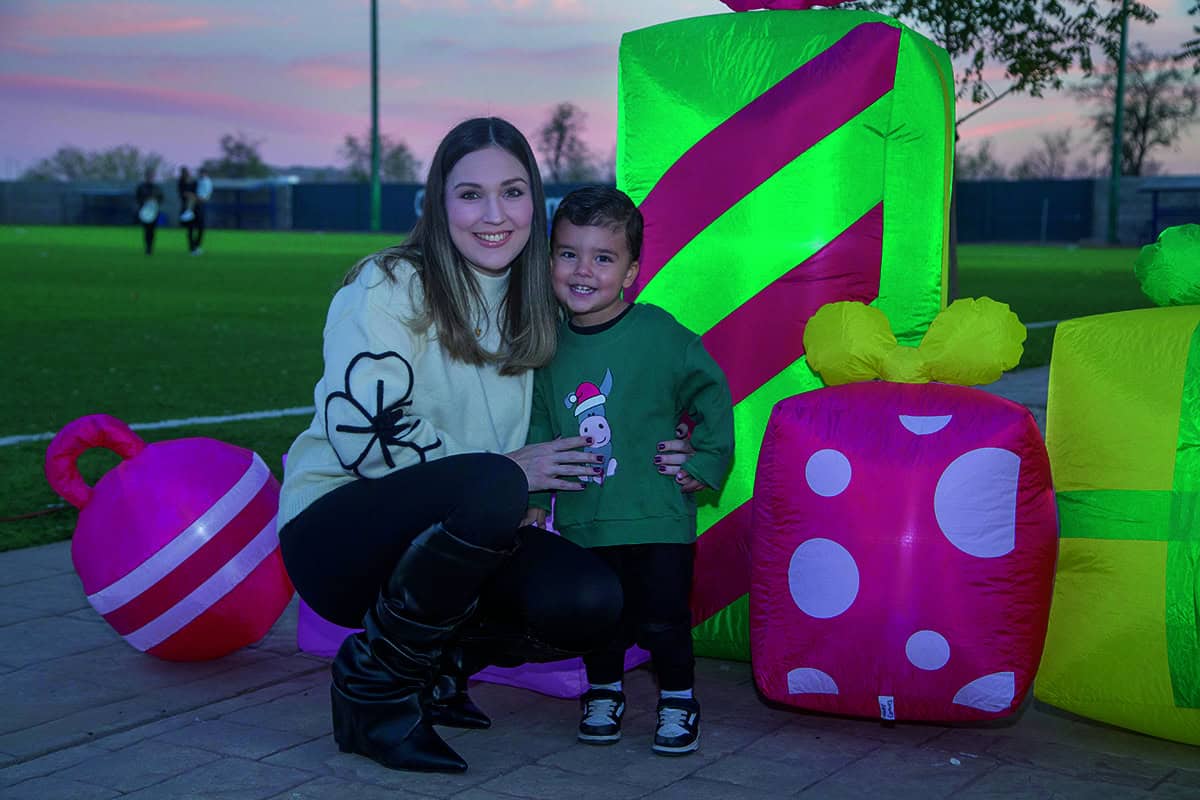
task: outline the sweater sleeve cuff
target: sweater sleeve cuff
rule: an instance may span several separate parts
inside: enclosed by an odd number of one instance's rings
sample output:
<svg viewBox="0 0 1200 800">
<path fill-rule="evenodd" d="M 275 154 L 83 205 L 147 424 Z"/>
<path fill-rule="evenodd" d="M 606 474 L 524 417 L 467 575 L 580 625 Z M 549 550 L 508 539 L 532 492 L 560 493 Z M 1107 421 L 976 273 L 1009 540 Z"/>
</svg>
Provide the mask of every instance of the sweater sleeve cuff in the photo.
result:
<svg viewBox="0 0 1200 800">
<path fill-rule="evenodd" d="M 722 486 L 723 478 L 726 473 L 726 467 L 725 460 L 715 455 L 697 452 L 690 456 L 684 467 L 688 474 L 714 489 L 719 490 Z"/>
</svg>

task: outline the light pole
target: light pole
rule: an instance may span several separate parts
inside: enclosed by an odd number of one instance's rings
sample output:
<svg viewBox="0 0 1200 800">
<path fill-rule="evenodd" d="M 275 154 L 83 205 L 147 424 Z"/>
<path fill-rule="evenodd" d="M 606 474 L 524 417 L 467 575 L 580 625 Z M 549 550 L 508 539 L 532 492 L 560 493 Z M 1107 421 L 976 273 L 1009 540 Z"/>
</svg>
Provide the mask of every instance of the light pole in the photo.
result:
<svg viewBox="0 0 1200 800">
<path fill-rule="evenodd" d="M 1107 242 L 1112 245 L 1119 242 L 1118 227 L 1120 192 L 1120 182 L 1122 170 L 1123 132 L 1123 109 L 1128 22 L 1128 0 L 1122 0 L 1120 40 L 1116 77 L 1112 151 L 1108 209 Z"/>
<path fill-rule="evenodd" d="M 371 0 L 371 166 L 370 211 L 369 230 L 377 233 L 381 227 L 380 143 L 378 124 L 378 22 L 377 0 Z"/>
</svg>

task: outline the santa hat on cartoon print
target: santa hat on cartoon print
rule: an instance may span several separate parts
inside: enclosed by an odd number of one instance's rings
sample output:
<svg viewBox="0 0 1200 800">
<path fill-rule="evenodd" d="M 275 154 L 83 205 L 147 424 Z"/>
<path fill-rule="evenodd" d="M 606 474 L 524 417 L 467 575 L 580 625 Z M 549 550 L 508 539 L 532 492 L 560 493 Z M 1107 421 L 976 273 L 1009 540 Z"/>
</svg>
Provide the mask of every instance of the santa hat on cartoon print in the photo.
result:
<svg viewBox="0 0 1200 800">
<path fill-rule="evenodd" d="M 584 382 L 579 384 L 575 391 L 565 398 L 565 405 L 569 408 L 574 404 L 574 416 L 580 417 L 590 410 L 600 407 L 602 411 L 598 412 L 603 414 L 603 408 L 607 399 L 598 386 L 590 382 Z"/>
</svg>

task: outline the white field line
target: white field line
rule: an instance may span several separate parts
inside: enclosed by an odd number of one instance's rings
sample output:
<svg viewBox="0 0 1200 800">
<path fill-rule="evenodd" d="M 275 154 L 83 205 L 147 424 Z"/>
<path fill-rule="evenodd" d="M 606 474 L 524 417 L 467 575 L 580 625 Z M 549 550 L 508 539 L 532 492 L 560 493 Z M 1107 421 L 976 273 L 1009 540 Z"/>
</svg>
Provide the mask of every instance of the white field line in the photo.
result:
<svg viewBox="0 0 1200 800">
<path fill-rule="evenodd" d="M 231 422 L 312 414 L 315 409 L 311 406 L 243 413 L 231 415 L 201 417 L 130 424 L 132 430 L 149 430 Z M 56 435 L 54 431 L 45 433 L 0 437 L 0 447 L 9 446 L 25 442 L 49 440 Z M 1060 323 L 1059 319 L 1025 324 L 1026 329 L 1037 329 L 1053 327 Z"/>
<path fill-rule="evenodd" d="M 134 430 L 143 430 L 166 429 L 180 427 L 283 417 L 314 414 L 314 407 L 308 406 L 217 416 L 196 417 L 144 423 L 135 423 L 128 426 Z M 9 446 L 26 442 L 49 440 L 56 436 L 56 432 L 0 437 L 0 447 Z"/>
</svg>

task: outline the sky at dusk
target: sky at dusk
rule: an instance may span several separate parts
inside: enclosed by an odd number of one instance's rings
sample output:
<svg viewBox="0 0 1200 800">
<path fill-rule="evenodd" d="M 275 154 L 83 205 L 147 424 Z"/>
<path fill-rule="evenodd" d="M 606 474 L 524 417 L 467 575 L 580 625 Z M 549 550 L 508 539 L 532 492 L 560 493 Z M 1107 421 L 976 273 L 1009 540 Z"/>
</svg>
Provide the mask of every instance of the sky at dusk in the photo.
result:
<svg viewBox="0 0 1200 800">
<path fill-rule="evenodd" d="M 2 0 L 0 8 L 0 178 L 9 179 L 64 144 L 95 150 L 127 143 L 158 152 L 175 164 L 194 164 L 218 154 L 221 134 L 241 131 L 260 141 L 263 158 L 273 165 L 339 165 L 338 149 L 346 133 L 363 134 L 369 129 L 369 1 L 362 0 Z M 426 165 L 440 136 L 460 119 L 480 115 L 505 116 L 531 136 L 557 102 L 571 101 L 586 111 L 585 139 L 597 155 L 610 156 L 616 139 L 617 57 L 621 33 L 676 19 L 731 12 L 717 0 L 379 0 L 381 131 L 406 142 Z M 1085 137 L 1084 109 L 1063 94 L 1043 98 L 1009 97 L 963 126 L 961 144 L 970 147 L 989 136 L 1000 159 L 1010 164 L 1036 144 L 1039 135 L 1078 126 L 1077 142 Z M 1161 16 L 1155 26 L 1132 26 L 1129 39 L 1159 49 L 1175 48 L 1188 37 L 1195 19 L 1186 16 L 1187 0 L 1150 0 Z M 1195 126 L 1177 151 L 1154 154 L 1170 173 L 1200 174 L 1200 126 Z"/>
</svg>

